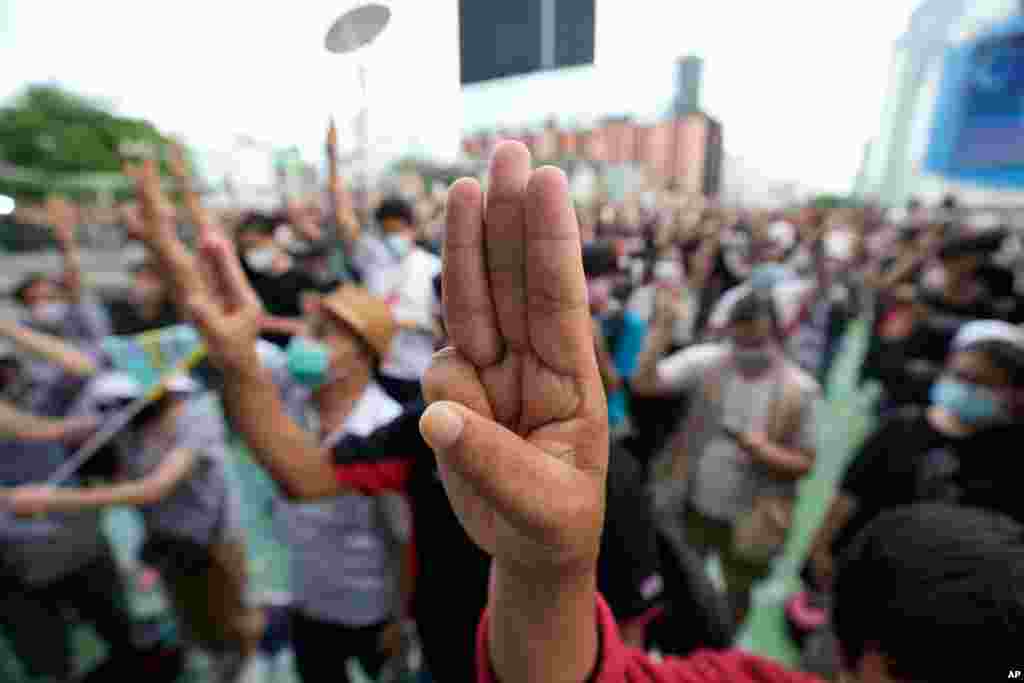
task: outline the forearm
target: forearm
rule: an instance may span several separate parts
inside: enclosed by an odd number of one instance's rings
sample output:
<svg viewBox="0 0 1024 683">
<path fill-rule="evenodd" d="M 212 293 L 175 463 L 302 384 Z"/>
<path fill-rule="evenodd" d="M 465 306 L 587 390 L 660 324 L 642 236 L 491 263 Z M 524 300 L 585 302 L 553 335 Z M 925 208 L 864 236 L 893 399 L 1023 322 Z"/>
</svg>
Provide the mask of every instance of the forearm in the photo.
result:
<svg viewBox="0 0 1024 683">
<path fill-rule="evenodd" d="M 833 499 L 824 519 L 813 537 L 809 551 L 811 555 L 823 552 L 829 552 L 836 536 L 846 525 L 855 512 L 856 501 L 849 495 L 839 492 Z"/>
<path fill-rule="evenodd" d="M 757 461 L 773 470 L 775 475 L 786 479 L 799 480 L 809 473 L 813 465 L 814 459 L 813 455 L 801 450 L 789 448 L 768 442 L 756 445 L 752 450 L 752 456 Z"/>
<path fill-rule="evenodd" d="M 59 488 L 55 491 L 51 510 L 55 512 L 72 512 L 80 510 L 116 506 L 138 506 L 153 503 L 161 497 L 156 487 L 140 480 L 116 485 L 84 488 Z"/>
<path fill-rule="evenodd" d="M 553 581 L 549 578 L 524 576 L 495 562 L 492 566 L 492 585 L 488 647 L 490 658 L 497 680 L 502 682 L 527 681 L 534 683 L 583 683 L 595 668 L 598 655 L 598 642 L 596 604 L 596 579 L 593 573 Z"/>
<path fill-rule="evenodd" d="M 61 243 L 59 247 L 63 260 L 63 275 L 64 283 L 71 300 L 76 303 L 80 300 L 82 293 L 82 275 L 80 253 L 74 239 L 72 238 Z"/>
<path fill-rule="evenodd" d="M 653 396 L 662 393 L 657 373 L 657 365 L 666 352 L 671 341 L 671 330 L 669 325 L 653 321 L 646 337 L 644 348 L 639 357 L 636 370 L 631 380 L 631 387 L 637 395 Z"/>
<path fill-rule="evenodd" d="M 23 326 L 11 321 L 0 321 L 0 336 L 8 339 L 20 349 L 60 367 L 69 374 L 81 377 L 87 377 L 96 373 L 96 365 L 89 356 L 58 338 Z"/>
<path fill-rule="evenodd" d="M 62 420 L 37 416 L 21 411 L 12 404 L 6 401 L 0 401 L 0 438 L 12 438 L 27 441 L 54 441 L 59 440 L 63 437 Z"/>
<path fill-rule="evenodd" d="M 226 371 L 222 393 L 226 411 L 246 442 L 254 458 L 286 492 L 292 499 L 307 500 L 336 495 L 341 491 L 329 460 L 307 433 L 286 414 L 275 385 L 262 367 L 256 366 L 247 371 Z"/>
</svg>

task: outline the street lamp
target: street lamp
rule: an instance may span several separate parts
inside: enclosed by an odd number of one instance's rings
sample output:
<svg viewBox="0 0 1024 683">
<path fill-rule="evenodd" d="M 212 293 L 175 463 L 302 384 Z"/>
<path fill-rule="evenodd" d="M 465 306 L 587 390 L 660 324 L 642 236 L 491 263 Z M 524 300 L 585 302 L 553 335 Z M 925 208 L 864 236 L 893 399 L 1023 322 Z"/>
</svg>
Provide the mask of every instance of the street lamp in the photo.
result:
<svg viewBox="0 0 1024 683">
<path fill-rule="evenodd" d="M 349 54 L 369 45 L 375 40 L 389 23 L 391 12 L 385 5 L 373 3 L 358 6 L 350 10 L 337 19 L 327 32 L 324 43 L 327 50 L 336 54 Z M 359 132 L 361 156 L 360 188 L 365 201 L 369 194 L 369 101 L 367 93 L 367 68 L 365 62 L 361 62 L 358 67 L 358 72 L 362 102 L 362 106 L 359 118 Z"/>
</svg>

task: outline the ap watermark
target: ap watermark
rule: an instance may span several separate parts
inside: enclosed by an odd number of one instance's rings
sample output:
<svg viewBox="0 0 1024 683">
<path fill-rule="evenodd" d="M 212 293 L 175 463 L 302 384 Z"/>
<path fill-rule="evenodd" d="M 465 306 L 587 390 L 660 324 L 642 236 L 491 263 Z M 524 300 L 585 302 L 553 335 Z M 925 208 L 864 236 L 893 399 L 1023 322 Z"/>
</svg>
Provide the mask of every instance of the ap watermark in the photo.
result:
<svg viewBox="0 0 1024 683">
<path fill-rule="evenodd" d="M 1011 669 L 1009 673 L 1007 678 L 1013 680 L 1019 680 L 1024 681 L 1024 670 L 1013 670 Z"/>
</svg>

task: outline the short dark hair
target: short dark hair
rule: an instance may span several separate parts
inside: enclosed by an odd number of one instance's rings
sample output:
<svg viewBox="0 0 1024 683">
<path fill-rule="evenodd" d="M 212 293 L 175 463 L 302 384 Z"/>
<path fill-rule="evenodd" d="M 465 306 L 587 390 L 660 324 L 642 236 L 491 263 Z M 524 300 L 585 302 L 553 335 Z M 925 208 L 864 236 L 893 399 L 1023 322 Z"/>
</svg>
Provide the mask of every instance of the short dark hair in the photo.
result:
<svg viewBox="0 0 1024 683">
<path fill-rule="evenodd" d="M 15 287 L 11 295 L 21 304 L 26 306 L 26 297 L 31 289 L 40 283 L 50 280 L 45 274 L 36 272 L 26 275 Z"/>
<path fill-rule="evenodd" d="M 762 293 L 751 291 L 741 296 L 734 304 L 729 312 L 728 321 L 729 326 L 743 323 L 747 323 L 766 318 L 770 320 L 775 331 L 779 331 L 778 316 L 775 303 L 770 293 Z"/>
<path fill-rule="evenodd" d="M 276 216 L 265 212 L 257 211 L 247 211 L 241 217 L 236 229 L 236 237 L 246 233 L 253 232 L 265 235 L 272 235 L 278 224 L 278 220 Z"/>
<path fill-rule="evenodd" d="M 412 204 L 400 197 L 391 197 L 383 200 L 377 208 L 375 212 L 375 219 L 378 223 L 382 223 L 386 219 L 393 218 L 401 220 L 411 226 L 415 224 L 415 217 Z"/>
<path fill-rule="evenodd" d="M 847 667 L 851 669 L 872 649 L 885 657 L 891 674 L 897 679 L 920 681 L 972 680 L 954 675 L 970 661 L 976 675 L 979 662 L 1005 663 L 1021 656 L 1021 635 L 1024 631 L 1024 527 L 1010 518 L 987 511 L 940 504 L 926 504 L 890 510 L 879 515 L 859 533 L 840 561 L 834 587 L 833 624 Z M 975 650 L 967 658 L 965 648 L 970 642 Z"/>
</svg>

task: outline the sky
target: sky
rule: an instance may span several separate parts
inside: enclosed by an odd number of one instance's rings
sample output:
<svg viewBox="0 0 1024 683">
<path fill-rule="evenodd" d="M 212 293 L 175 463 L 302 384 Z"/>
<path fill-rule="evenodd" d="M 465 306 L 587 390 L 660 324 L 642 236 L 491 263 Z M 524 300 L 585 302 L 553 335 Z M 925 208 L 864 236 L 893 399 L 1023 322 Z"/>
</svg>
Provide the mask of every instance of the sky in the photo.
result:
<svg viewBox="0 0 1024 683">
<path fill-rule="evenodd" d="M 145 12 L 135 0 L 0 0 L 0 99 L 12 95 L 29 82 L 54 80 L 81 93 L 106 99 L 121 113 L 145 117 L 199 149 L 227 153 L 238 133 L 278 146 L 297 144 L 309 160 L 318 159 L 326 118 L 333 113 L 342 129 L 342 145 L 355 145 L 351 124 L 359 108 L 358 65 L 367 66 L 372 138 L 378 162 L 413 146 L 441 159 L 455 154 L 460 131 L 457 0 L 382 0 L 392 8 L 393 21 L 377 43 L 357 56 L 332 55 L 323 50 L 323 36 L 334 18 L 357 3 L 346 0 L 294 0 L 290 3 L 229 0 L 177 0 L 173 3 L 146 3 Z M 704 105 L 724 126 L 727 152 L 769 176 L 835 191 L 849 191 L 860 163 L 865 142 L 877 131 L 894 40 L 904 31 L 917 0 L 860 3 L 814 0 L 789 0 L 773 3 L 727 0 L 695 3 L 684 0 L 597 0 L 596 67 L 621 70 L 693 53 L 705 58 Z"/>
</svg>

